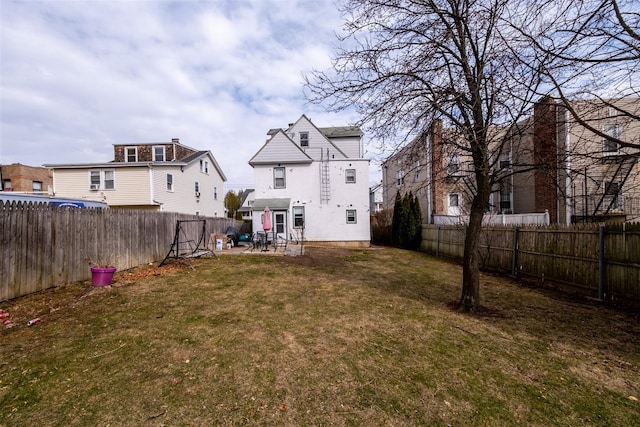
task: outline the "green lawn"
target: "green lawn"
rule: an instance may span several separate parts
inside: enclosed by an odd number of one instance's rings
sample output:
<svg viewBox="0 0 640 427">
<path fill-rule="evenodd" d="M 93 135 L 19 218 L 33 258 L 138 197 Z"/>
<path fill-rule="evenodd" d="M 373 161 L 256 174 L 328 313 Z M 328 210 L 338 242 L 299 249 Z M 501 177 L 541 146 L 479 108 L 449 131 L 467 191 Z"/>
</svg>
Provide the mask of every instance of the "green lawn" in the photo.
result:
<svg viewBox="0 0 640 427">
<path fill-rule="evenodd" d="M 87 283 L 69 285 L 1 304 L 17 326 L 0 330 L 0 426 L 96 425 L 297 425 L 562 426 L 640 426 L 640 324 L 638 312 L 616 309 L 531 288 L 497 276 L 482 276 L 483 315 L 468 315 L 451 310 L 460 293 L 461 267 L 418 253 L 386 248 L 359 250 L 307 248 L 305 257 L 281 257 L 254 255 L 221 255 L 220 259 L 195 260 L 195 268 L 151 268 L 119 273 L 112 288 L 93 288 Z M 27 328 L 26 321 L 39 315 L 43 322 Z"/>
</svg>

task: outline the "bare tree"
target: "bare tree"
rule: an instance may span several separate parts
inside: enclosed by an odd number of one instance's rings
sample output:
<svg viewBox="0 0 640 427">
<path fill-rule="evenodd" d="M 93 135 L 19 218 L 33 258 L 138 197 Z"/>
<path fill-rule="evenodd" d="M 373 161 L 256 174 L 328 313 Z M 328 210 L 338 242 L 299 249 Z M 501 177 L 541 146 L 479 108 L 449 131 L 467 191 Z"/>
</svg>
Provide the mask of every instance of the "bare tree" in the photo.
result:
<svg viewBox="0 0 640 427">
<path fill-rule="evenodd" d="M 619 118 L 640 122 L 640 111 L 637 103 L 620 104 L 620 99 L 640 96 L 640 11 L 637 0 L 572 0 L 563 3 L 549 2 L 552 7 L 545 8 L 543 14 L 533 10 L 511 22 L 514 30 L 531 44 L 530 53 L 522 57 L 526 64 L 532 56 L 545 59 L 539 62 L 544 83 L 541 94 L 551 97 L 563 106 L 571 115 L 571 119 L 600 137 L 609 139 L 624 148 L 640 150 L 640 134 L 634 139 L 624 139 L 605 132 L 597 121 L 589 120 L 585 111 L 606 108 Z M 575 106 L 580 105 L 580 112 Z"/>
<path fill-rule="evenodd" d="M 340 7 L 346 21 L 331 70 L 313 72 L 306 78 L 310 101 L 323 102 L 332 112 L 354 107 L 360 117 L 359 125 L 367 128 L 373 138 L 384 144 L 402 134 L 404 143 L 428 132 L 435 122 L 442 123 L 440 156 L 459 151 L 468 159 L 472 171 L 462 181 L 471 195 L 471 199 L 464 251 L 461 308 L 472 311 L 480 306 L 479 274 L 482 221 L 493 190 L 513 174 L 533 171 L 549 185 L 563 188 L 563 179 L 577 173 L 561 156 L 569 147 L 547 149 L 513 158 L 520 164 L 504 169 L 499 167 L 501 154 L 513 151 L 513 144 L 556 113 L 558 103 L 582 126 L 602 138 L 611 138 L 597 121 L 586 119 L 584 103 L 595 99 L 594 108 L 609 107 L 630 120 L 638 120 L 638 109 L 621 107 L 618 98 L 638 94 L 638 2 L 610 0 L 526 1 L 498 0 L 345 0 Z M 638 148 L 640 143 L 613 137 L 623 147 Z M 532 114 L 534 102 L 543 97 L 538 114 Z M 575 100 L 583 101 L 578 108 Z"/>
<path fill-rule="evenodd" d="M 472 168 L 468 181 L 472 195 L 464 251 L 462 292 L 459 305 L 466 311 L 480 308 L 479 268 L 480 264 L 479 249 L 483 217 L 494 185 L 500 177 L 492 172 L 498 157 L 490 153 L 500 153 L 514 131 L 524 119 L 540 89 L 542 76 L 535 63 L 522 64 L 520 49 L 531 49 L 527 43 L 504 17 L 516 14 L 525 7 L 535 7 L 536 2 L 513 2 L 506 0 L 346 0 L 340 9 L 346 17 L 345 34 L 341 39 L 331 71 L 315 71 L 307 80 L 310 100 L 327 103 L 329 109 L 336 111 L 354 107 L 361 116 L 361 125 L 367 126 L 374 138 L 384 140 L 400 135 L 421 135 L 437 120 L 441 120 L 447 129 L 442 138 L 443 145 L 454 147 L 468 157 Z"/>
</svg>

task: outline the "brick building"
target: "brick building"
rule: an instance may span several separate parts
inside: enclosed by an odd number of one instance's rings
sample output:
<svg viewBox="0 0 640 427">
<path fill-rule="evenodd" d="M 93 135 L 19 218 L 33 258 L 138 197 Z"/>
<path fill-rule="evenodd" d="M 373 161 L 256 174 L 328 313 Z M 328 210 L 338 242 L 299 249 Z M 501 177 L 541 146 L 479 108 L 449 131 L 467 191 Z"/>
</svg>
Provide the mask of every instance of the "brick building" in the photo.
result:
<svg viewBox="0 0 640 427">
<path fill-rule="evenodd" d="M 497 127 L 490 132 L 497 143 L 490 145 L 490 163 L 495 182 L 487 209 L 488 214 L 532 214 L 548 216 L 549 222 L 567 224 L 581 222 L 620 221 L 637 221 L 640 217 L 640 123 L 620 111 L 624 111 L 640 117 L 640 98 L 626 98 L 605 103 L 598 101 L 582 101 L 571 104 L 573 110 L 580 120 L 576 120 L 567 108 L 544 97 L 534 107 L 532 116 L 513 127 L 509 132 Z M 383 192 L 385 209 L 392 209 L 397 193 L 413 192 L 420 200 L 424 223 L 433 223 L 437 216 L 463 217 L 471 204 L 473 181 L 473 166 L 467 153 L 456 148 L 454 130 L 445 128 L 436 120 L 429 130 L 383 162 Z"/>
<path fill-rule="evenodd" d="M 47 194 L 51 191 L 53 182 L 52 179 L 52 172 L 50 169 L 25 165 L 17 163 L 6 165 L 0 165 L 0 190 L 40 194 Z"/>
</svg>

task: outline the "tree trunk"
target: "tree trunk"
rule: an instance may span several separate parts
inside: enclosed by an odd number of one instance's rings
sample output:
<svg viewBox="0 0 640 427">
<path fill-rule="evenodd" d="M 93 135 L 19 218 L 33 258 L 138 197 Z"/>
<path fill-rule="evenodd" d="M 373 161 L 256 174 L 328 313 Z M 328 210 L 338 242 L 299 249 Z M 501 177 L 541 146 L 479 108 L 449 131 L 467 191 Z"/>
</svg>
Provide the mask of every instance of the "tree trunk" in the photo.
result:
<svg viewBox="0 0 640 427">
<path fill-rule="evenodd" d="M 462 293 L 459 304 L 460 309 L 466 311 L 477 311 L 480 307 L 480 255 L 479 251 L 482 232 L 482 223 L 485 209 L 489 201 L 490 189 L 489 181 L 488 177 L 481 174 L 476 174 L 478 191 L 473 200 L 470 212 L 469 223 L 466 230 L 463 263 Z"/>
</svg>

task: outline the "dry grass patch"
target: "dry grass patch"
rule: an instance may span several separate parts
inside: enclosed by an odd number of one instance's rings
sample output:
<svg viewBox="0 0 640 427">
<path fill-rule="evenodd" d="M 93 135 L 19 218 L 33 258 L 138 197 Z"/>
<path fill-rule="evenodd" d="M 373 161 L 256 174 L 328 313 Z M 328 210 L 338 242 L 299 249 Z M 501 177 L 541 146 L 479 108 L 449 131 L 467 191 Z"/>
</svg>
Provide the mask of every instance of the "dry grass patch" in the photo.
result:
<svg viewBox="0 0 640 427">
<path fill-rule="evenodd" d="M 482 276 L 482 291 L 488 311 L 483 315 L 465 315 L 449 309 L 459 295 L 460 267 L 419 253 L 383 248 L 364 250 L 309 248 L 303 257 L 221 256 L 221 260 L 197 260 L 195 271 L 177 264 L 166 269 L 146 268 L 120 274 L 113 288 L 95 289 L 87 284 L 71 285 L 0 304 L 11 312 L 17 326 L 0 332 L 3 356 L 0 362 L 0 425 L 492 425 L 640 425 L 640 354 L 638 314 L 565 298 L 517 284 L 498 276 Z M 43 323 L 30 328 L 24 323 L 37 314 Z"/>
</svg>

